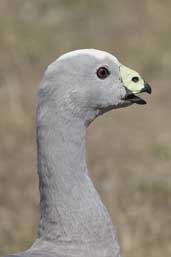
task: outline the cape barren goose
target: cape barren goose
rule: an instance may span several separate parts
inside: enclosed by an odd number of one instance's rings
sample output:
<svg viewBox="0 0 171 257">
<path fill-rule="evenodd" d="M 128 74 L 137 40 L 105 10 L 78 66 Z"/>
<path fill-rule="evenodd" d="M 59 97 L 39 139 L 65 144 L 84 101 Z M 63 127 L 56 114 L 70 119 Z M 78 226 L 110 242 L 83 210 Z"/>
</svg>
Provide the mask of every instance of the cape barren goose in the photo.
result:
<svg viewBox="0 0 171 257">
<path fill-rule="evenodd" d="M 151 93 L 151 88 L 141 77 L 138 73 L 121 64 L 114 56 L 106 52 L 92 49 L 86 49 L 70 52 L 65 54 L 48 66 L 38 93 L 37 120 L 38 173 L 39 177 L 40 197 L 40 205 L 41 215 L 37 238 L 31 247 L 27 251 L 9 256 L 22 257 L 120 257 L 120 252 L 115 231 L 108 213 L 101 200 L 89 176 L 86 161 L 85 136 L 88 125 L 98 116 L 110 110 L 128 106 L 134 103 L 139 104 L 145 104 L 146 102 L 136 94 L 143 92 Z"/>
</svg>

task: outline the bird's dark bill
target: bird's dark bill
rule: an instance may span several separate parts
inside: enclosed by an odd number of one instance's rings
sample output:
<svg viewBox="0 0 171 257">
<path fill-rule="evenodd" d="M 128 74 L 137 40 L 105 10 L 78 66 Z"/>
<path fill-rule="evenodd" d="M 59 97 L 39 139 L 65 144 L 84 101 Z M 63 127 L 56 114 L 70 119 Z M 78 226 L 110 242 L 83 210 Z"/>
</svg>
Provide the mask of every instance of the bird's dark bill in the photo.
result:
<svg viewBox="0 0 171 257">
<path fill-rule="evenodd" d="M 134 94 L 130 94 L 126 96 L 125 100 L 130 102 L 131 103 L 135 103 L 141 105 L 147 104 L 145 103 L 147 102 L 143 99 L 139 97 Z"/>
</svg>

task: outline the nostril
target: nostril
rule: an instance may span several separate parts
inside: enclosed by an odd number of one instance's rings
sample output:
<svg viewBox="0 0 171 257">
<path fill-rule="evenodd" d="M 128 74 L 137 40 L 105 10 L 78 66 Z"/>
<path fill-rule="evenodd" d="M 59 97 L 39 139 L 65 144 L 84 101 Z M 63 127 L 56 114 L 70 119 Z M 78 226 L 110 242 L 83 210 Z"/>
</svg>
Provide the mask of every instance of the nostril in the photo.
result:
<svg viewBox="0 0 171 257">
<path fill-rule="evenodd" d="M 132 79 L 133 82 L 137 83 L 139 81 L 139 77 L 138 76 L 134 76 Z"/>
</svg>

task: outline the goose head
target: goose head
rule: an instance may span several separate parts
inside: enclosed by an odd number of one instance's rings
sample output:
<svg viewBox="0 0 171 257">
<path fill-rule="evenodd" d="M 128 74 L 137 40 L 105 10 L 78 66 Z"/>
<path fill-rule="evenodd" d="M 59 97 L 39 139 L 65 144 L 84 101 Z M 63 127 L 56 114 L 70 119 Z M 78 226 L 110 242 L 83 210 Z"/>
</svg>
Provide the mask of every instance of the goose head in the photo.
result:
<svg viewBox="0 0 171 257">
<path fill-rule="evenodd" d="M 49 65 L 45 73 L 42 85 L 39 92 L 39 95 L 46 100 L 50 98 L 49 102 L 58 104 L 58 108 L 62 107 L 74 115 L 83 118 L 87 126 L 88 124 L 98 116 L 110 110 L 128 106 L 134 104 L 147 104 L 144 100 L 136 95 L 143 92 L 151 93 L 151 88 L 142 78 L 137 72 L 121 64 L 115 56 L 103 51 L 92 49 L 84 49 L 82 50 L 78 50 L 67 53 L 58 58 L 56 61 Z"/>
</svg>

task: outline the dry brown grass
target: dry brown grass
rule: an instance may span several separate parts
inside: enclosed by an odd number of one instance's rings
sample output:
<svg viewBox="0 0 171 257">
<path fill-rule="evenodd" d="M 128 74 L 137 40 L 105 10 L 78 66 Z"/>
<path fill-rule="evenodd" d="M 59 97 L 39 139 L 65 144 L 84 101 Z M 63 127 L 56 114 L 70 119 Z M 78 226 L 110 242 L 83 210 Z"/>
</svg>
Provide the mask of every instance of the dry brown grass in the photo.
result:
<svg viewBox="0 0 171 257">
<path fill-rule="evenodd" d="M 170 79 L 170 62 L 171 58 L 170 43 L 171 38 L 170 33 L 171 21 L 170 16 L 171 2 L 167 0 L 162 2 L 158 0 L 138 2 L 134 0 L 122 1 L 72 0 L 68 1 L 42 0 L 33 1 L 13 0 L 0 0 L 0 143 L 0 255 L 23 250 L 30 245 L 36 234 L 36 230 L 39 214 L 38 210 L 39 198 L 37 186 L 36 163 L 35 129 L 34 122 L 36 88 L 48 63 L 64 52 L 74 49 L 90 47 L 107 50 L 113 53 L 123 62 L 140 71 L 153 87 L 153 95 L 147 99 L 149 104 L 143 107 L 137 106 L 111 112 L 100 118 L 88 129 L 88 160 L 93 179 L 116 224 L 122 248 L 123 256 L 138 257 L 156 257 L 171 256 L 171 177 L 170 173 L 171 161 L 171 120 L 170 116 L 171 104 L 170 98 L 171 92 Z"/>
</svg>

